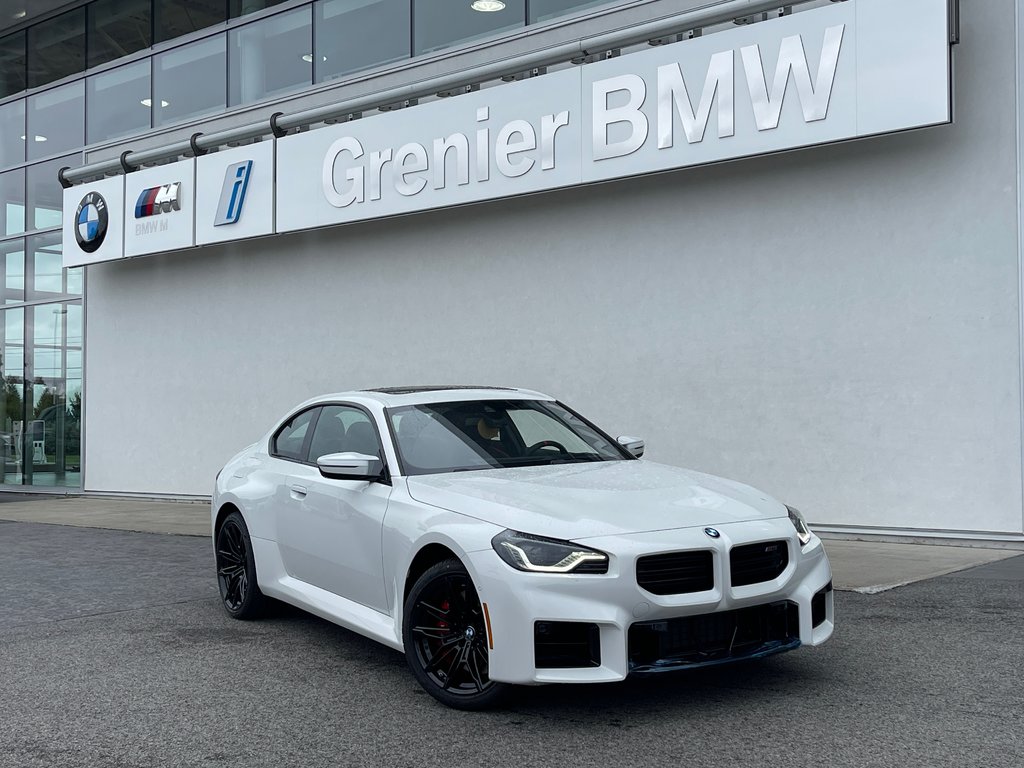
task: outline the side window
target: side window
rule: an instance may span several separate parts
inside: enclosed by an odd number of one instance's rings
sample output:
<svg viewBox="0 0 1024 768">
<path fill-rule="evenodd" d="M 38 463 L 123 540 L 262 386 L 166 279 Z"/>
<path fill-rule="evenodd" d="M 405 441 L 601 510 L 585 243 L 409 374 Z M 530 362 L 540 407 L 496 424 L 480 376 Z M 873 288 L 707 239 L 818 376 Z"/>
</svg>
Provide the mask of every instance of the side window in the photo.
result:
<svg viewBox="0 0 1024 768">
<path fill-rule="evenodd" d="M 376 430 L 370 417 L 358 408 L 340 405 L 323 406 L 312 437 L 309 454 L 311 461 L 315 461 L 321 456 L 334 453 L 352 452 L 376 456 L 381 452 Z"/>
<path fill-rule="evenodd" d="M 297 415 L 289 422 L 282 427 L 273 438 L 271 448 L 271 454 L 281 458 L 304 461 L 305 457 L 303 448 L 309 427 L 320 408 L 312 408 Z"/>
</svg>

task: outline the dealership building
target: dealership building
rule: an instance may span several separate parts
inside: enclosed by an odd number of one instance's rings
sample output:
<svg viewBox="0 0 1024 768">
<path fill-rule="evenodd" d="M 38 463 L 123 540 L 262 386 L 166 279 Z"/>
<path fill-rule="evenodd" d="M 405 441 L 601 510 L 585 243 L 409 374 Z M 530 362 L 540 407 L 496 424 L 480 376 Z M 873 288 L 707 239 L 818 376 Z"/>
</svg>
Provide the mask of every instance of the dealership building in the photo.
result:
<svg viewBox="0 0 1024 768">
<path fill-rule="evenodd" d="M 774 0 L 265 0 L 0 0 L 0 246 L 5 262 L 0 433 L 4 491 L 208 498 L 217 469 L 296 404 L 317 394 L 389 385 L 466 383 L 525 387 L 553 394 L 612 433 L 645 437 L 648 458 L 745 481 L 802 510 L 820 531 L 1024 544 L 1022 365 L 1022 113 L 1024 10 L 1015 0 Z"/>
</svg>

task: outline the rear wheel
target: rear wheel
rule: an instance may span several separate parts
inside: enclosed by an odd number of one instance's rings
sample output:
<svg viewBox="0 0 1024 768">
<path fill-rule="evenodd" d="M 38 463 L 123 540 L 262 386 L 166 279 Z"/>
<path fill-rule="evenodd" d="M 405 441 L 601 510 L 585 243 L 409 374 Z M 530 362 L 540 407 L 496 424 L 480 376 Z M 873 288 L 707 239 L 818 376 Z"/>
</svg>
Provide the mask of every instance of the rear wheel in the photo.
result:
<svg viewBox="0 0 1024 768">
<path fill-rule="evenodd" d="M 488 634 L 479 598 L 468 572 L 460 561 L 452 558 L 432 566 L 416 581 L 405 604 L 403 627 L 403 639 L 408 663 L 417 679 L 426 691 L 443 703 L 453 708 L 475 710 L 494 706 L 507 690 L 507 685 L 489 680 Z"/>
<path fill-rule="evenodd" d="M 252 619 L 262 615 L 267 600 L 257 585 L 255 563 L 249 534 L 242 515 L 236 511 L 227 516 L 218 530 L 216 538 L 216 562 L 218 583 L 223 606 L 234 619 Z"/>
</svg>

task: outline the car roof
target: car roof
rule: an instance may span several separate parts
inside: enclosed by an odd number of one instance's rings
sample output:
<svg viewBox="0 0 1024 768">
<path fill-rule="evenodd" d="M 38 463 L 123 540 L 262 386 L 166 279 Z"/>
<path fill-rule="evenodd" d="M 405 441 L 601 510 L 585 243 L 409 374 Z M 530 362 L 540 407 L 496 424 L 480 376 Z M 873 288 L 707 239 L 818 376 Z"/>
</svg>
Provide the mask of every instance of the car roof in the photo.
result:
<svg viewBox="0 0 1024 768">
<path fill-rule="evenodd" d="M 514 399 L 547 400 L 554 400 L 554 398 L 539 392 L 519 388 L 459 385 L 426 385 L 422 386 L 386 387 L 328 394 L 311 399 L 307 404 L 335 400 L 374 401 L 385 407 L 458 401 Z"/>
</svg>

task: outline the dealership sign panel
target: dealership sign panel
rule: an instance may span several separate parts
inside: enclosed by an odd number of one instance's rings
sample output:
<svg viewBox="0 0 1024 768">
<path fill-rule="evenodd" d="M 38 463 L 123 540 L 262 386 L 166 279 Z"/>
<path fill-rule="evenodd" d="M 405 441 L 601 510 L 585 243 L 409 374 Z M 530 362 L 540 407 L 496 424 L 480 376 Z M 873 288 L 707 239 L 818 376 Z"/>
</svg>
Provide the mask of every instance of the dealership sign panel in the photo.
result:
<svg viewBox="0 0 1024 768">
<path fill-rule="evenodd" d="M 128 175 L 124 182 L 123 255 L 128 256 L 421 211 L 794 149 L 950 122 L 951 94 L 947 0 L 853 0 L 434 102 L 322 128 Z M 85 198 L 109 181 L 65 192 L 65 263 L 69 265 L 120 257 L 115 239 L 88 252 L 74 235 L 99 230 L 99 208 Z"/>
</svg>

